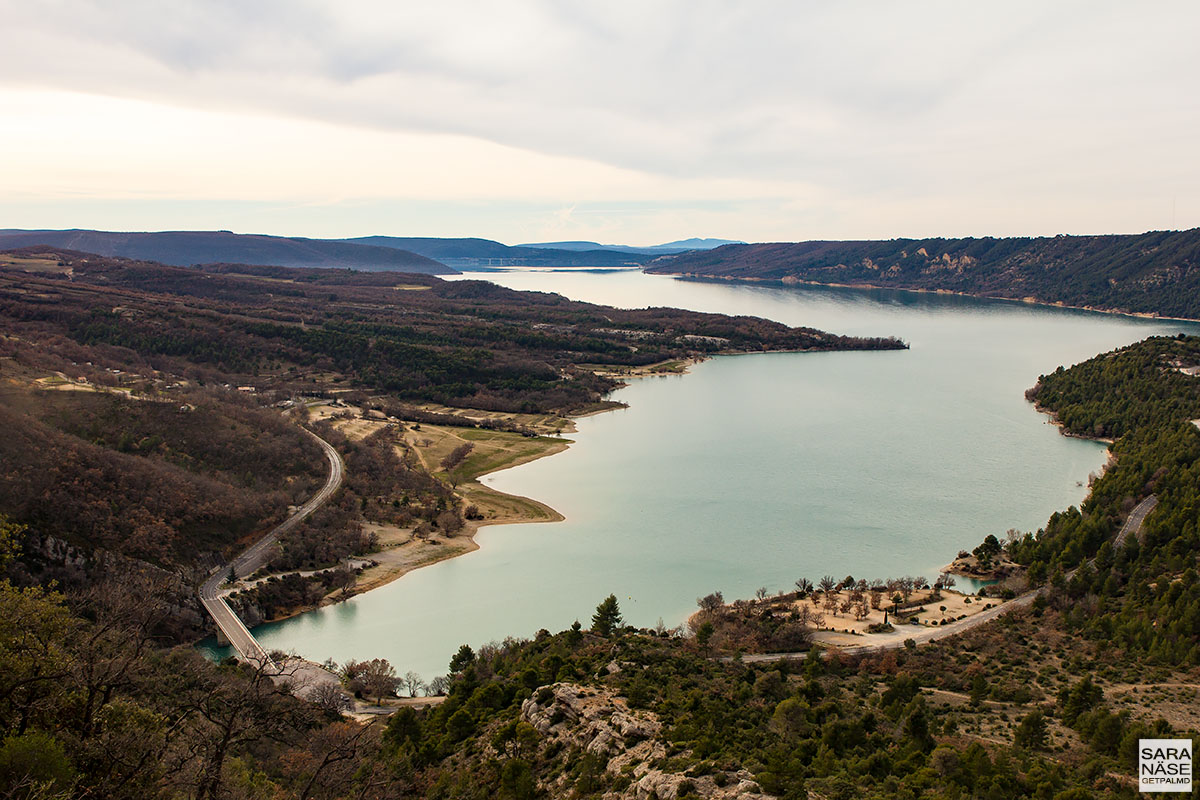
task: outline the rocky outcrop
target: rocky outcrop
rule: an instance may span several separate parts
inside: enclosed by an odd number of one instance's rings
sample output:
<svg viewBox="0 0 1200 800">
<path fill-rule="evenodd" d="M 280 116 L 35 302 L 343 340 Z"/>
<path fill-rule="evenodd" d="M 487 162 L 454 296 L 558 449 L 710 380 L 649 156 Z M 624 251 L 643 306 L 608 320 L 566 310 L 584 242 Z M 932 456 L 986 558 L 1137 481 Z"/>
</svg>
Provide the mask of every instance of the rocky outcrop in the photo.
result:
<svg viewBox="0 0 1200 800">
<path fill-rule="evenodd" d="M 631 788 L 632 792 L 610 795 L 615 798 L 636 798 L 636 800 L 671 799 L 687 796 L 724 800 L 735 798 L 742 800 L 772 800 L 771 796 L 762 793 L 757 783 L 753 781 L 749 773 L 743 770 L 730 777 L 724 779 L 725 785 L 719 787 L 715 776 L 688 777 L 684 775 L 665 773 L 653 769 L 647 771 Z"/>
<path fill-rule="evenodd" d="M 662 726 L 654 713 L 629 708 L 625 700 L 604 689 L 559 682 L 540 689 L 522 704 L 521 717 L 545 737 L 547 746 L 556 744 L 607 759 L 606 772 L 618 780 L 613 782 L 622 787 L 604 794 L 605 800 L 671 800 L 684 796 L 728 800 L 770 800 L 746 770 L 699 775 L 665 771 L 655 766 L 666 761 L 667 748 L 660 738 Z M 558 784 L 565 779 L 560 776 L 554 784 L 543 787 L 552 796 L 558 796 L 566 787 Z"/>
<path fill-rule="evenodd" d="M 600 690 L 563 682 L 540 690 L 522 705 L 522 717 L 538 731 L 549 738 L 578 746 L 586 752 L 601 755 L 616 756 L 658 736 L 662 727 L 652 713 L 630 710 L 623 699 Z"/>
</svg>

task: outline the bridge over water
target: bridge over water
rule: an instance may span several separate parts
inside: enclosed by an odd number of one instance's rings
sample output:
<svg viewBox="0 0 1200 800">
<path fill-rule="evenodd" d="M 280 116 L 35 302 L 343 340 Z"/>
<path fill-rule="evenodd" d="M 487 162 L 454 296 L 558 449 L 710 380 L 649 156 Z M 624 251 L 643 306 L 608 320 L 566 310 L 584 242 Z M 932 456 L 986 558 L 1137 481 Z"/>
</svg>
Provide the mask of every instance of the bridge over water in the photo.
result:
<svg viewBox="0 0 1200 800">
<path fill-rule="evenodd" d="M 324 486 L 293 514 L 248 548 L 231 562 L 215 569 L 200 587 L 199 598 L 216 623 L 219 643 L 232 645 L 241 660 L 261 668 L 277 671 L 280 665 L 273 664 L 268 653 L 259 643 L 221 595 L 220 588 L 232 573 L 239 578 L 249 576 L 264 566 L 269 560 L 281 535 L 289 531 L 328 501 L 340 486 L 344 475 L 344 464 L 339 454 L 329 443 L 305 429 L 322 447 L 330 466 L 330 474 Z"/>
</svg>

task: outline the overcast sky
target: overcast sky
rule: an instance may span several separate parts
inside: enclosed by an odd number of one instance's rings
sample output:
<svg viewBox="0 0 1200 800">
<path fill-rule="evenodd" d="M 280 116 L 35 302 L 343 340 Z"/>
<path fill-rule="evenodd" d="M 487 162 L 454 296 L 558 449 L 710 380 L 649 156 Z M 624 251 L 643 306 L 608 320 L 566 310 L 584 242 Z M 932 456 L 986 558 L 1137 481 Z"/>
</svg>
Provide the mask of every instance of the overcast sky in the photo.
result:
<svg viewBox="0 0 1200 800">
<path fill-rule="evenodd" d="M 479 236 L 511 242 L 569 239 L 644 245 L 700 235 L 757 241 L 947 235 L 1043 235 L 1200 227 L 1200 4 L 1193 2 L 988 2 L 612 1 L 208 0 L 0 0 L 0 227 L 87 227 L 130 230 L 213 229 L 314 236 L 394 235 Z"/>
</svg>

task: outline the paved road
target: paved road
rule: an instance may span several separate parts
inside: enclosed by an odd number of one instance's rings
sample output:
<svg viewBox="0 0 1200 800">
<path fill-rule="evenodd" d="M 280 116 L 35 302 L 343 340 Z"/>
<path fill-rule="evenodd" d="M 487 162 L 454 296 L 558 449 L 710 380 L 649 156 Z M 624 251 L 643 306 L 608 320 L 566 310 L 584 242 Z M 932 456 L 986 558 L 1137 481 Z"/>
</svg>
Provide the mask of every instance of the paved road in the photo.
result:
<svg viewBox="0 0 1200 800">
<path fill-rule="evenodd" d="M 247 576 L 264 566 L 270 558 L 281 535 L 292 529 L 331 498 L 341 484 L 344 474 L 344 463 L 334 448 L 318 436 L 305 429 L 322 446 L 330 466 L 330 475 L 325 485 L 291 516 L 252 545 L 230 563 L 215 569 L 202 585 L 199 592 L 200 601 L 213 618 L 221 632 L 243 660 L 260 667 L 273 667 L 270 657 L 219 594 L 220 585 L 228 579 L 231 568 L 239 578 Z"/>
<path fill-rule="evenodd" d="M 1114 549 L 1120 550 L 1132 532 L 1140 541 L 1142 525 L 1146 517 L 1158 504 L 1158 498 L 1154 495 L 1150 495 L 1135 507 L 1128 517 L 1114 541 Z"/>
<path fill-rule="evenodd" d="M 986 623 L 1012 610 L 1030 605 L 1044 589 L 1043 587 L 1022 594 L 993 608 L 943 626 L 931 627 L 901 625 L 892 633 L 870 635 L 870 644 L 843 646 L 833 646 L 840 652 L 852 655 L 862 655 L 903 647 L 906 640 L 911 639 L 918 645 L 961 633 Z M 1120 548 L 1131 534 L 1140 538 L 1142 526 L 1146 517 L 1158 504 L 1156 496 L 1150 495 L 1135 507 L 1128 517 L 1114 541 L 1116 547 Z M 774 653 L 742 656 L 742 661 L 749 663 L 789 660 L 803 660 L 807 653 Z M 1074 569 L 1065 576 L 1070 579 Z"/>
</svg>

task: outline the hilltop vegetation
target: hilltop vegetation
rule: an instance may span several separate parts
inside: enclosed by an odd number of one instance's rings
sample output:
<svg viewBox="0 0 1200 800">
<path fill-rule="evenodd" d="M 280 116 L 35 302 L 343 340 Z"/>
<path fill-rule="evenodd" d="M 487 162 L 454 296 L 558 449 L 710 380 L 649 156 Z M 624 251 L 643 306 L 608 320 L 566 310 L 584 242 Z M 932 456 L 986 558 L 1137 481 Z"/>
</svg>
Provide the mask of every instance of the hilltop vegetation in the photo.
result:
<svg viewBox="0 0 1200 800">
<path fill-rule="evenodd" d="M 883 241 L 830 241 L 737 245 L 661 258 L 649 265 L 646 271 L 702 277 L 874 286 L 888 288 L 949 291 L 981 296 L 1033 300 L 1040 302 L 1177 317 L 1200 318 L 1200 228 L 1179 232 L 1152 232 L 1136 235 L 1080 236 L 1029 238 L 898 239 Z"/>
<path fill-rule="evenodd" d="M 0 585 L 0 604 L 26 621 L 23 630 L 0 624 L 0 663 L 6 691 L 0 698 L 6 725 L 0 751 L 0 789 L 10 791 L 37 780 L 43 798 L 67 798 L 91 792 L 114 798 L 191 797 L 455 798 L 795 798 L 1129 798 L 1137 737 L 1195 735 L 1195 673 L 1190 691 L 1164 672 L 1167 688 L 1138 700 L 1139 666 L 1065 632 L 1059 610 L 1011 619 L 951 642 L 864 658 L 810 657 L 807 661 L 754 664 L 713 660 L 693 639 L 623 627 L 615 600 L 602 601 L 589 631 L 571 630 L 459 651 L 451 662 L 445 701 L 427 710 L 398 709 L 385 724 L 339 721 L 321 706 L 306 704 L 247 668 L 208 665 L 187 649 L 156 650 L 145 633 L 159 607 L 151 587 L 139 587 L 146 600 L 134 608 L 122 601 L 133 586 L 111 586 L 87 598 L 87 619 L 72 616 L 57 597 Z M 347 680 L 361 692 L 380 692 L 371 676 Z M 395 671 L 380 665 L 381 686 L 396 687 Z M 347 665 L 346 674 L 358 674 L 364 665 Z"/>
</svg>

